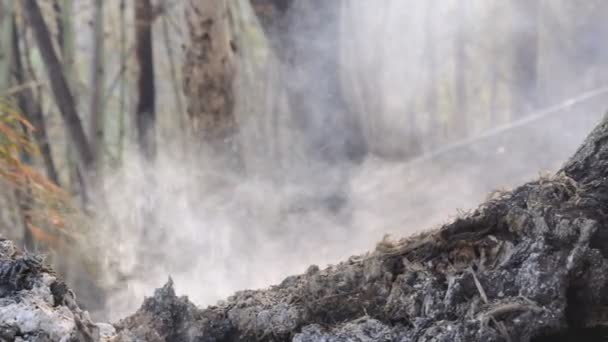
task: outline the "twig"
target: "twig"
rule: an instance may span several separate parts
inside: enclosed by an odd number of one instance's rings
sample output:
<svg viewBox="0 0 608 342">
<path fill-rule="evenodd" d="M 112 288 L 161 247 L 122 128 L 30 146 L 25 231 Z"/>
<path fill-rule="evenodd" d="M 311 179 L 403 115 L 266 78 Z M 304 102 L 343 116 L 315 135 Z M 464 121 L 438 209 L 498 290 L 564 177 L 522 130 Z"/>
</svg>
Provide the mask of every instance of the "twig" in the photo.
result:
<svg viewBox="0 0 608 342">
<path fill-rule="evenodd" d="M 468 270 L 472 275 L 477 289 L 481 297 L 485 304 L 488 304 L 489 302 L 487 295 L 471 266 L 469 266 Z M 503 322 L 497 321 L 494 316 L 491 316 L 490 319 L 495 325 L 507 342 L 511 342 L 512 340 Z M 480 321 L 486 321 L 486 317 L 482 317 Z"/>
<path fill-rule="evenodd" d="M 481 297 L 485 304 L 488 304 L 488 298 L 486 293 L 477 277 L 475 272 L 474 271 L 470 265 L 468 269 L 472 275 L 477 289 Z"/>
<path fill-rule="evenodd" d="M 485 312 L 479 315 L 480 319 L 494 318 L 508 314 L 513 312 L 524 311 L 530 311 L 539 312 L 543 310 L 535 304 L 526 304 L 515 302 L 511 303 L 505 303 L 497 305 Z"/>
</svg>

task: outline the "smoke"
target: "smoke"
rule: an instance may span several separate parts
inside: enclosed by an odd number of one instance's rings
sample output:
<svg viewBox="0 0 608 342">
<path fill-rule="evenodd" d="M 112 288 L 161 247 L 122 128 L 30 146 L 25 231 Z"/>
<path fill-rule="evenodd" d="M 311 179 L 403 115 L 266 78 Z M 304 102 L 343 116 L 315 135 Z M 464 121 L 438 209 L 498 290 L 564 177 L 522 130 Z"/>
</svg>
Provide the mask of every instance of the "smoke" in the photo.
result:
<svg viewBox="0 0 608 342">
<path fill-rule="evenodd" d="M 183 145 L 196 145 L 176 139 L 161 142 L 157 159 L 151 164 L 141 160 L 135 148 L 124 155 L 125 163 L 104 182 L 112 218 L 120 227 L 111 230 L 107 250 L 115 268 L 108 281 L 117 287 L 108 301 L 108 315 L 114 319 L 130 312 L 172 275 L 179 293 L 188 295 L 197 305 L 209 305 L 241 289 L 266 287 L 313 264 L 323 266 L 371 249 L 386 233 L 402 236 L 437 226 L 482 201 L 494 189 L 512 186 L 537 176 L 540 171 L 554 171 L 571 154 L 601 115 L 606 97 L 602 92 L 567 103 L 562 102 L 596 87 L 605 79 L 564 72 L 553 73 L 555 63 L 562 69 L 588 70 L 575 59 L 567 58 L 545 25 L 539 29 L 541 47 L 537 92 L 533 94 L 541 105 L 530 114 L 543 114 L 512 127 L 508 46 L 495 42 L 528 25 L 517 25 L 517 18 L 504 18 L 507 5 L 471 0 L 464 19 L 455 17 L 460 1 L 414 1 L 388 0 L 380 2 L 362 1 L 336 1 L 340 6 L 320 19 L 307 17 L 306 1 L 296 1 L 291 13 L 295 26 L 279 38 L 287 43 L 288 60 L 269 51 L 272 42 L 265 42 L 266 56 L 251 65 L 252 50 L 242 51 L 243 63 L 254 75 L 241 76 L 237 83 L 237 113 L 248 172 L 232 172 L 203 152 L 184 150 Z M 466 113 L 459 113 L 456 104 L 455 73 L 462 66 L 466 83 Z M 455 44 L 462 29 L 466 32 L 465 65 L 456 63 Z M 155 234 L 158 244 L 141 246 L 143 234 Z M 244 24 L 261 31 L 250 8 Z M 144 260 L 137 257 L 142 247 L 156 257 Z M 320 12 L 327 1 L 312 1 Z M 153 212 L 154 220 L 147 220 L 145 213 Z M 369 153 L 363 155 L 362 141 Z"/>
</svg>

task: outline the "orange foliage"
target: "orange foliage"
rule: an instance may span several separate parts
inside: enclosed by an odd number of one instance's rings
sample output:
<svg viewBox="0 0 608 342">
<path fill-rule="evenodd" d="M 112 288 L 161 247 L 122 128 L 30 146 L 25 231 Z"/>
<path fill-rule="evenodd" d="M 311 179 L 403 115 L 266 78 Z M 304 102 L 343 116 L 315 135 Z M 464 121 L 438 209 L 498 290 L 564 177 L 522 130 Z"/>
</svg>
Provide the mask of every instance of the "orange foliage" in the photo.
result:
<svg viewBox="0 0 608 342">
<path fill-rule="evenodd" d="M 35 128 L 17 112 L 11 104 L 0 100 L 0 178 L 16 189 L 20 190 L 23 195 L 28 197 L 30 208 L 25 221 L 35 240 L 51 248 L 59 248 L 68 235 L 65 230 L 66 226 L 65 219 L 57 208 L 68 208 L 68 195 L 59 187 L 34 168 L 22 162 L 24 156 L 35 156 L 39 153 L 37 147 L 30 138 L 30 134 Z M 34 225 L 33 221 L 40 222 L 40 226 Z M 57 229 L 63 230 L 61 235 Z"/>
<path fill-rule="evenodd" d="M 51 248 L 57 250 L 61 249 L 65 244 L 65 243 L 60 236 L 51 233 L 46 230 L 36 226 L 32 224 L 29 224 L 28 227 L 31 233 L 34 240 L 45 245 L 46 246 Z"/>
</svg>

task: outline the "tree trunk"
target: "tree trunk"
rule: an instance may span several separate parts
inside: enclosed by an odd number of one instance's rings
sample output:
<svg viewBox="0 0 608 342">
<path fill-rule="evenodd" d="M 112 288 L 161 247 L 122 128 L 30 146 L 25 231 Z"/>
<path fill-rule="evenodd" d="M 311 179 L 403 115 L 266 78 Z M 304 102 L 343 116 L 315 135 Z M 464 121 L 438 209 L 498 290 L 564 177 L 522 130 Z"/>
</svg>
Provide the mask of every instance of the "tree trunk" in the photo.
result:
<svg viewBox="0 0 608 342">
<path fill-rule="evenodd" d="M 304 135 L 308 151 L 312 158 L 326 162 L 358 162 L 367 154 L 367 147 L 359 120 L 354 116 L 343 96 L 339 72 L 340 52 L 340 13 L 342 6 L 342 1 L 302 0 L 251 0 L 252 4 L 268 35 L 276 54 L 286 67 L 282 76 L 283 83 L 292 112 L 292 119 L 299 133 Z"/>
<path fill-rule="evenodd" d="M 52 155 L 51 148 L 48 137 L 45 120 L 42 109 L 31 87 L 28 86 L 23 88 L 17 95 L 19 107 L 25 114 L 26 117 L 35 128 L 33 133 L 40 150 L 44 162 L 47 178 L 59 186 L 59 177 Z M 12 36 L 12 49 L 14 63 L 13 74 L 17 85 L 25 85 L 28 81 L 36 79 L 32 75 L 28 78 L 25 71 L 21 49 L 19 43 L 18 28 L 16 20 L 13 19 Z"/>
<path fill-rule="evenodd" d="M 439 100 L 438 96 L 437 67 L 436 54 L 434 45 L 436 41 L 435 32 L 435 14 L 437 10 L 437 5 L 435 0 L 427 0 L 425 6 L 425 35 L 424 39 L 425 43 L 425 51 L 424 55 L 427 62 L 426 66 L 427 70 L 427 86 L 425 110 L 429 118 L 429 134 L 427 144 L 429 143 L 433 150 L 441 142 L 439 113 L 437 104 Z"/>
<path fill-rule="evenodd" d="M 150 163 L 154 161 L 157 151 L 155 131 L 156 119 L 156 93 L 154 71 L 154 55 L 152 35 L 152 26 L 155 19 L 154 9 L 150 0 L 137 0 L 135 4 L 135 13 L 136 29 L 135 33 L 136 45 L 136 58 L 138 66 L 138 98 L 135 116 L 138 143 L 140 150 L 146 162 Z M 156 210 L 158 205 L 156 194 L 153 191 L 141 194 L 145 201 L 140 207 L 140 213 L 142 222 L 141 235 L 136 256 L 139 260 L 138 267 L 151 267 L 162 261 L 163 255 L 158 249 L 148 247 L 159 244 L 166 239 L 164 230 L 159 228 Z M 142 176 L 147 186 L 156 188 L 156 179 L 152 169 L 146 168 Z"/>
<path fill-rule="evenodd" d="M 11 48 L 12 34 L 12 17 L 14 9 L 14 3 L 10 0 L 0 0 L 0 27 L 1 31 L 0 36 L 0 99 L 4 97 L 9 88 L 12 60 Z"/>
<path fill-rule="evenodd" d="M 104 151 L 104 122 L 105 118 L 104 107 L 105 96 L 104 71 L 104 43 L 105 39 L 104 34 L 104 5 L 103 7 L 104 0 L 94 0 L 93 37 L 93 56 L 91 70 L 91 78 L 90 127 L 90 142 L 95 161 L 96 167 L 101 170 Z"/>
<path fill-rule="evenodd" d="M 166 53 L 169 66 L 169 71 L 171 79 L 172 89 L 174 93 L 174 99 L 176 107 L 176 113 L 178 124 L 179 129 L 186 130 L 184 106 L 183 103 L 183 94 L 181 85 L 178 79 L 178 70 L 176 60 L 174 54 L 174 45 L 170 35 L 170 25 L 168 15 L 168 13 L 165 13 L 162 18 L 162 31 L 163 37 L 162 37 Z"/>
<path fill-rule="evenodd" d="M 138 99 L 136 111 L 136 125 L 138 136 L 138 144 L 145 158 L 149 160 L 153 159 L 156 153 L 155 127 L 156 117 L 156 95 L 154 71 L 153 45 L 152 36 L 152 26 L 154 18 L 154 11 L 150 0 L 137 0 L 135 4 L 135 12 L 136 30 L 135 34 L 136 46 L 136 59 L 139 67 L 138 82 Z"/>
<path fill-rule="evenodd" d="M 121 335 L 143 339 L 147 336 L 159 336 L 159 340 L 184 341 L 194 340 L 266 341 L 289 340 L 299 342 L 328 341 L 554 341 L 576 332 L 593 336 L 606 336 L 585 328 L 605 325 L 608 281 L 608 153 L 608 114 L 576 153 L 556 175 L 531 182 L 489 200 L 472 213 L 459 218 L 435 231 L 430 231 L 398 241 L 383 240 L 373 253 L 351 258 L 347 261 L 323 270 L 311 265 L 305 274 L 286 278 L 282 283 L 267 290 L 242 291 L 216 306 L 198 309 L 184 297 L 176 297 L 171 282 L 147 299 L 139 312 L 117 324 Z M 178 314 L 165 321 L 167 309 Z"/>
<path fill-rule="evenodd" d="M 64 74 L 75 103 L 77 103 L 78 96 L 77 75 L 75 67 L 75 40 L 76 40 L 73 22 L 74 18 L 73 0 L 54 0 L 54 6 L 58 31 L 57 38 L 58 44 L 61 51 L 61 61 Z M 89 192 L 85 184 L 82 169 L 78 167 L 78 157 L 73 143 L 67 142 L 65 150 L 65 154 L 67 163 L 69 184 L 65 187 L 75 194 L 80 194 L 81 203 L 86 206 L 89 201 Z"/>
<path fill-rule="evenodd" d="M 76 39 L 74 29 L 74 17 L 73 0 L 55 0 L 56 2 L 55 6 L 57 18 L 58 34 L 57 40 L 61 51 L 61 59 L 63 71 L 74 99 L 78 99 L 77 78 L 75 64 L 75 43 Z M 59 3 L 56 1 L 62 1 Z"/>
<path fill-rule="evenodd" d="M 537 87 L 538 77 L 538 41 L 539 19 L 541 2 L 537 1 L 519 0 L 512 0 L 513 9 L 512 20 L 514 21 L 513 30 L 511 37 L 512 59 L 512 80 L 510 84 L 512 100 L 511 110 L 513 119 L 519 118 L 526 115 L 536 108 L 538 104 L 538 91 Z"/>
<path fill-rule="evenodd" d="M 24 0 L 20 3 L 23 7 L 23 12 L 32 30 L 45 66 L 55 100 L 65 124 L 78 153 L 80 163 L 88 171 L 94 170 L 94 160 L 92 151 L 85 135 L 82 123 L 78 115 L 73 97 L 64 74 L 63 69 L 56 52 L 53 46 L 50 34 L 39 7 L 35 0 Z"/>
<path fill-rule="evenodd" d="M 240 155 L 240 149 L 236 136 L 238 132 L 238 126 L 234 112 L 234 100 L 233 83 L 235 75 L 235 57 L 236 49 L 230 29 L 229 16 L 229 7 L 226 0 L 206 1 L 189 0 L 187 5 L 186 20 L 190 39 L 185 51 L 185 62 L 182 72 L 185 95 L 187 100 L 187 111 L 191 121 L 195 136 L 199 136 L 204 145 L 210 147 L 213 153 L 226 159 L 229 164 L 236 167 L 241 164 Z"/>
<path fill-rule="evenodd" d="M 454 58 L 455 68 L 454 73 L 455 109 L 456 113 L 451 117 L 455 121 L 453 126 L 456 131 L 455 135 L 457 139 L 462 139 L 467 137 L 468 133 L 469 118 L 468 111 L 468 98 L 467 90 L 468 84 L 467 79 L 468 65 L 466 52 L 467 38 L 467 28 L 468 24 L 467 20 L 468 4 L 468 0 L 462 0 L 457 2 L 455 15 L 457 20 L 456 37 L 454 41 Z"/>
<path fill-rule="evenodd" d="M 127 65 L 128 58 L 127 49 L 127 31 L 126 8 L 126 0 L 120 0 L 119 6 L 120 36 L 119 50 L 120 52 L 120 87 L 119 92 L 118 135 L 117 154 L 118 162 L 122 164 L 123 160 L 124 144 L 126 132 L 125 121 L 127 109 L 127 90 L 128 92 Z"/>
<path fill-rule="evenodd" d="M 17 35 L 15 25 L 13 25 L 14 8 L 14 4 L 11 0 L 0 1 L 0 26 L 2 30 L 0 41 L 0 100 L 6 100 L 2 98 L 13 83 L 11 77 L 11 73 L 17 75 L 20 70 L 20 66 L 16 59 L 14 48 L 16 43 Z M 22 225 L 22 242 L 24 247 L 28 250 L 34 250 L 34 241 L 31 232 L 31 196 L 30 185 L 27 180 L 23 186 L 14 190 L 18 212 Z M 21 162 L 27 165 L 32 165 L 31 156 L 25 151 L 21 151 L 19 158 Z M 18 105 L 24 111 L 21 95 L 30 89 L 26 88 L 18 94 Z M 22 85 L 23 81 L 18 81 L 18 85 Z"/>
</svg>

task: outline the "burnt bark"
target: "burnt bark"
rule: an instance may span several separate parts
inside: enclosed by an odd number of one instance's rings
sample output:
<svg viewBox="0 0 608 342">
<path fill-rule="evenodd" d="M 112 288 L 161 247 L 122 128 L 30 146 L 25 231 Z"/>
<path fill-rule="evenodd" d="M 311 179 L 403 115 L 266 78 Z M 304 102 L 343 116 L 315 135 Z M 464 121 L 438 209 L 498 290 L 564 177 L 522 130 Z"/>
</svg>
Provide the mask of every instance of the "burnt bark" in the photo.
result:
<svg viewBox="0 0 608 342">
<path fill-rule="evenodd" d="M 136 39 L 136 59 L 139 66 L 138 85 L 138 90 L 139 94 L 136 111 L 136 124 L 138 136 L 138 142 L 143 155 L 148 159 L 152 159 L 156 152 L 155 132 L 156 110 L 156 92 L 155 87 L 152 30 L 152 23 L 154 19 L 154 11 L 150 0 L 139 0 L 135 3 Z"/>
<path fill-rule="evenodd" d="M 185 60 L 182 71 L 184 92 L 187 102 L 187 111 L 190 121 L 193 135 L 199 138 L 202 146 L 209 149 L 214 155 L 226 161 L 229 167 L 238 169 L 242 167 L 239 144 L 236 136 L 239 130 L 234 111 L 235 102 L 233 86 L 236 70 L 235 54 L 238 50 L 229 24 L 230 10 L 226 0 L 208 1 L 201 1 L 189 0 L 186 9 L 186 23 L 188 28 L 189 42 L 185 50 Z"/>
<path fill-rule="evenodd" d="M 322 270 L 312 265 L 305 274 L 289 277 L 280 284 L 265 290 L 239 292 L 221 304 L 198 310 L 184 297 L 176 298 L 171 282 L 146 301 L 140 310 L 117 325 L 121 337 L 127 341 L 138 338 L 165 341 L 415 341 L 540 341 L 567 336 L 574 330 L 597 334 L 592 328 L 606 324 L 608 297 L 608 157 L 608 114 L 563 168 L 554 175 L 527 183 L 509 192 L 497 194 L 473 212 L 457 219 L 441 228 L 397 241 L 384 240 L 377 245 L 376 250 Z"/>
</svg>

